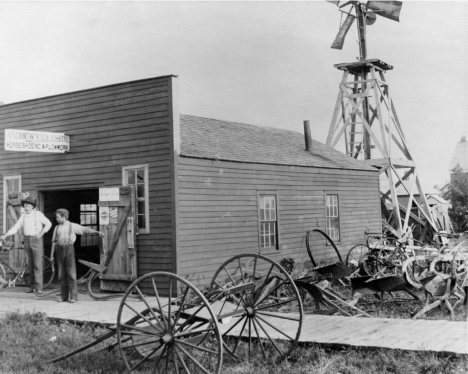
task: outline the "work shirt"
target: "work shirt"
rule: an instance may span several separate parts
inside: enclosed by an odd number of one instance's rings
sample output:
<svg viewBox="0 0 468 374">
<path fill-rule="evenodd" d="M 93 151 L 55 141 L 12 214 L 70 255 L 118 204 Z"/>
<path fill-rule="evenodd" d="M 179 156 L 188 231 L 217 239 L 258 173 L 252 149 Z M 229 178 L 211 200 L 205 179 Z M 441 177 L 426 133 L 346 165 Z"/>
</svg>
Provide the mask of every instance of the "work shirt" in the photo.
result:
<svg viewBox="0 0 468 374">
<path fill-rule="evenodd" d="M 55 228 L 53 236 L 52 241 L 61 246 L 74 244 L 76 240 L 76 235 L 82 235 L 90 233 L 95 233 L 95 231 L 86 227 L 84 227 L 78 224 L 70 222 L 69 220 L 64 223 L 59 225 Z"/>
<path fill-rule="evenodd" d="M 45 217 L 43 213 L 39 211 L 33 210 L 29 214 L 23 213 L 16 223 L 5 235 L 8 236 L 14 235 L 18 230 L 23 229 L 23 236 L 35 236 L 38 234 L 44 229 L 45 232 L 48 232 L 52 225 L 51 221 Z"/>
</svg>

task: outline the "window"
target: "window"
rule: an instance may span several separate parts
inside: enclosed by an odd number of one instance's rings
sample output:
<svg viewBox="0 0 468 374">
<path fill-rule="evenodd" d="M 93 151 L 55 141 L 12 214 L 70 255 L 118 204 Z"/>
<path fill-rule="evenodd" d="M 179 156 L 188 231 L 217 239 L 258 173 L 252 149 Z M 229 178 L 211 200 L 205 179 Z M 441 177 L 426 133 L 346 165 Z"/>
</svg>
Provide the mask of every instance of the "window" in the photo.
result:
<svg viewBox="0 0 468 374">
<path fill-rule="evenodd" d="M 80 225 L 98 231 L 98 221 L 97 204 L 80 204 Z M 99 238 L 98 234 L 89 234 L 81 236 L 81 247 L 98 246 L 99 244 Z"/>
<path fill-rule="evenodd" d="M 12 176 L 5 176 L 3 180 L 3 186 L 4 190 L 3 199 L 3 232 L 6 232 L 8 228 L 6 227 L 7 223 L 6 214 L 6 208 L 8 199 L 10 194 L 13 194 L 21 192 L 22 186 L 22 182 L 21 175 L 16 175 Z"/>
<path fill-rule="evenodd" d="M 148 188 L 148 165 L 137 165 L 135 166 L 123 167 L 123 185 L 130 185 L 135 187 L 137 204 L 136 210 L 137 214 L 138 233 L 149 233 L 149 211 Z"/>
<path fill-rule="evenodd" d="M 338 194 L 326 194 L 326 232 L 328 236 L 332 239 L 336 241 L 340 241 L 340 233 L 339 210 L 339 203 Z"/>
<path fill-rule="evenodd" d="M 278 230 L 277 207 L 276 195 L 265 195 L 261 194 L 258 195 L 259 217 L 259 226 L 260 238 L 259 242 L 260 248 L 278 249 Z"/>
</svg>

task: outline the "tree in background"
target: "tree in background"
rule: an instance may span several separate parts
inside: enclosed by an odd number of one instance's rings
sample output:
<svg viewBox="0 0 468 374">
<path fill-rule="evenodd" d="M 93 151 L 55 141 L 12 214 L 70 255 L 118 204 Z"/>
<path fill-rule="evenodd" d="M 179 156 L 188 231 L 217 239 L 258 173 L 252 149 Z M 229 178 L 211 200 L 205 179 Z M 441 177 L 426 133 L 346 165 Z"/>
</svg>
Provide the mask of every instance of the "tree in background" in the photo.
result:
<svg viewBox="0 0 468 374">
<path fill-rule="evenodd" d="M 459 167 L 455 167 L 452 171 L 451 176 L 451 180 L 447 192 L 443 194 L 443 198 L 451 202 L 451 208 L 449 208 L 449 216 L 455 231 L 459 233 L 461 232 L 468 231 L 468 173 Z"/>
</svg>

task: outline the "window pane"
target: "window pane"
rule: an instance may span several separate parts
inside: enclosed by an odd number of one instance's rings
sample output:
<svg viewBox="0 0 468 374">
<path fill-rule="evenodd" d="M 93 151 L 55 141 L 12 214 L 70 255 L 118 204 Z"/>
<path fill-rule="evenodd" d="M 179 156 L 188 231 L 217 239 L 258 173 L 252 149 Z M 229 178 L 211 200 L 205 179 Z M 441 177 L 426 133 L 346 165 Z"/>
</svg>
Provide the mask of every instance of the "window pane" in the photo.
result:
<svg viewBox="0 0 468 374">
<path fill-rule="evenodd" d="M 144 184 L 138 184 L 137 187 L 137 198 L 144 198 L 145 196 L 145 188 Z"/>
<path fill-rule="evenodd" d="M 140 215 L 138 215 L 138 227 L 141 228 L 145 228 L 146 226 L 146 222 L 144 214 Z"/>
<path fill-rule="evenodd" d="M 127 176 L 128 184 L 133 185 L 135 184 L 135 170 L 127 170 Z"/>
<path fill-rule="evenodd" d="M 141 184 L 144 183 L 144 169 L 138 169 L 137 172 L 137 183 Z"/>
</svg>

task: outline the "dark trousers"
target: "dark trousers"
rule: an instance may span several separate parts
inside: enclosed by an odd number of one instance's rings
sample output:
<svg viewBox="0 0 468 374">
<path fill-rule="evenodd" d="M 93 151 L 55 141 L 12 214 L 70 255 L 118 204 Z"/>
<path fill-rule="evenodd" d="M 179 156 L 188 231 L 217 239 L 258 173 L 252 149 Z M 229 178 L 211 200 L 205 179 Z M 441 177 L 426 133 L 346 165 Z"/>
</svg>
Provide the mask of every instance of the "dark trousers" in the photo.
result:
<svg viewBox="0 0 468 374">
<path fill-rule="evenodd" d="M 27 253 L 28 264 L 29 278 L 30 287 L 35 289 L 37 291 L 42 291 L 43 287 L 43 251 L 44 253 L 43 244 L 43 238 L 37 238 L 30 236 L 24 236 L 24 246 Z"/>
<path fill-rule="evenodd" d="M 68 245 L 62 246 L 56 245 L 56 256 L 58 268 L 58 276 L 61 287 L 61 296 L 62 300 L 77 300 L 78 294 L 75 257 L 74 249 L 74 245 Z"/>
</svg>

